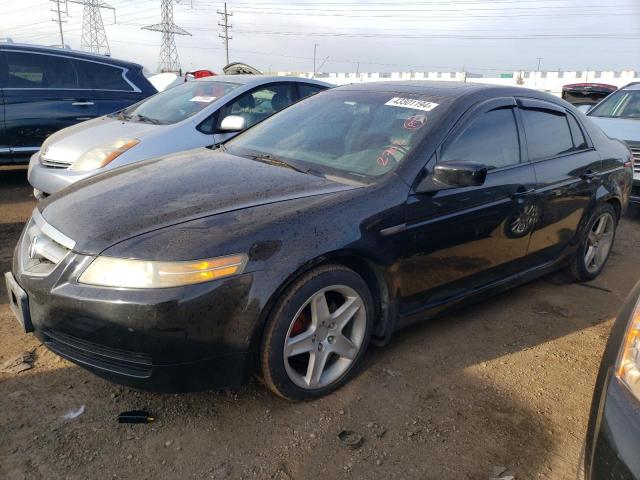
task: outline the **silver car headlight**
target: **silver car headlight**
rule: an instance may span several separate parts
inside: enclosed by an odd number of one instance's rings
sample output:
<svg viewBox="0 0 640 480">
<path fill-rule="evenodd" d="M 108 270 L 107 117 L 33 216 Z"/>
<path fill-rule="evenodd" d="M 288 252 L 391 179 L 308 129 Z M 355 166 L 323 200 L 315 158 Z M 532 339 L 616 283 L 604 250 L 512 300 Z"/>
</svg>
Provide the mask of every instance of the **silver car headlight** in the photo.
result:
<svg viewBox="0 0 640 480">
<path fill-rule="evenodd" d="M 630 390 L 640 401 L 640 301 L 638 301 L 635 307 L 623 341 L 622 347 L 616 367 L 616 375 Z"/>
<path fill-rule="evenodd" d="M 127 288 L 163 288 L 181 286 L 206 282 L 240 274 L 244 271 L 248 258 L 243 254 L 235 254 L 227 256 L 208 259 L 189 261 L 152 261 L 128 259 L 104 256 L 97 257 L 81 275 L 78 281 L 81 283 L 99 286 Z"/>
<path fill-rule="evenodd" d="M 139 143 L 140 139 L 119 139 L 115 141 L 87 151 L 81 155 L 78 159 L 70 168 L 75 171 L 89 171 L 104 167 L 116 158 Z"/>
</svg>

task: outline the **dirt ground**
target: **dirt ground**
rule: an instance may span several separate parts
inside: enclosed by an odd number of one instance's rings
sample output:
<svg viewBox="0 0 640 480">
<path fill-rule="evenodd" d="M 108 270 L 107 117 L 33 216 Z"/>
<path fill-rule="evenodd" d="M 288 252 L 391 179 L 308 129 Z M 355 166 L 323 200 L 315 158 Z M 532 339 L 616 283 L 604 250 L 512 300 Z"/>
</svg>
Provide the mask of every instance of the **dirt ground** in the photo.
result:
<svg viewBox="0 0 640 480">
<path fill-rule="evenodd" d="M 23 334 L 9 310 L 3 283 L 0 290 L 0 363 L 24 351 L 35 350 L 35 367 L 18 374 L 0 374 L 0 479 L 238 479 L 392 478 L 399 479 L 486 479 L 513 476 L 517 479 L 575 479 L 598 364 L 612 321 L 622 301 L 640 276 L 640 210 L 632 209 L 621 223 L 613 253 L 602 275 L 589 285 L 567 284 L 561 275 L 549 276 L 494 298 L 399 333 L 387 347 L 371 349 L 358 376 L 335 394 L 311 403 L 289 403 L 274 397 L 254 381 L 239 391 L 172 395 L 148 394 L 113 385 L 48 352 L 30 335 Z M 24 170 L 0 170 L 0 273 L 9 269 L 13 248 L 34 204 Z M 156 422 L 144 425 L 118 425 L 118 412 L 146 407 L 156 416 Z M 364 442 L 358 450 L 344 447 L 337 435 L 345 428 L 363 436 Z M 62 416 L 83 406 L 85 412 L 71 420 L 62 420 Z"/>
</svg>

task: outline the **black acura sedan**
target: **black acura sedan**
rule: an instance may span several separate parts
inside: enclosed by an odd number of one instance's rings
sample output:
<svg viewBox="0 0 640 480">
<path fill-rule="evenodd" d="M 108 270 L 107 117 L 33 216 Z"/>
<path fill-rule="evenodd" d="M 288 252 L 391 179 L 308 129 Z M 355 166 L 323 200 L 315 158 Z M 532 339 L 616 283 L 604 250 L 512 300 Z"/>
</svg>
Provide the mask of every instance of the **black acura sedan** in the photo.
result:
<svg viewBox="0 0 640 480">
<path fill-rule="evenodd" d="M 124 167 L 75 184 L 37 206 L 16 247 L 12 272 L 6 276 L 12 307 L 27 331 L 34 331 L 49 349 L 115 382 L 161 391 L 238 386 L 248 375 L 257 374 L 273 392 L 290 399 L 314 398 L 329 393 L 347 381 L 372 341 L 383 344 L 395 330 L 471 300 L 517 285 L 559 268 L 569 268 L 580 281 L 594 278 L 603 269 L 613 243 L 617 222 L 627 206 L 632 179 L 632 155 L 623 143 L 610 139 L 568 103 L 549 95 L 525 89 L 457 83 L 373 83 L 337 88 L 308 98 L 264 121 L 215 150 L 193 150 Z"/>
<path fill-rule="evenodd" d="M 587 480 L 640 480 L 640 394 L 640 281 L 628 297 L 612 329 L 600 366 L 593 397 L 585 447 L 585 476 Z"/>
</svg>

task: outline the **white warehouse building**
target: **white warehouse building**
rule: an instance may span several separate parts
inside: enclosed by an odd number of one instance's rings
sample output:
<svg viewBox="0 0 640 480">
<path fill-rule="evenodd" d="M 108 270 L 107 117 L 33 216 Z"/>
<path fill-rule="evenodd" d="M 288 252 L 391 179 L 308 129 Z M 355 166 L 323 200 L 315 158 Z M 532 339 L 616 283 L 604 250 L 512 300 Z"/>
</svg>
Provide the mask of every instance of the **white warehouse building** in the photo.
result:
<svg viewBox="0 0 640 480">
<path fill-rule="evenodd" d="M 465 81 L 471 82 L 525 87 L 548 92 L 560 96 L 564 85 L 576 83 L 601 83 L 620 87 L 635 81 L 640 81 L 640 74 L 632 69 L 622 71 L 574 71 L 570 72 L 556 71 L 520 71 L 505 73 L 493 77 L 485 76 L 469 72 L 397 72 L 383 73 L 379 72 L 359 73 L 316 73 L 315 78 L 337 85 L 380 81 L 407 80 Z M 313 76 L 313 72 L 277 72 L 277 75 L 294 75 L 309 78 Z"/>
</svg>

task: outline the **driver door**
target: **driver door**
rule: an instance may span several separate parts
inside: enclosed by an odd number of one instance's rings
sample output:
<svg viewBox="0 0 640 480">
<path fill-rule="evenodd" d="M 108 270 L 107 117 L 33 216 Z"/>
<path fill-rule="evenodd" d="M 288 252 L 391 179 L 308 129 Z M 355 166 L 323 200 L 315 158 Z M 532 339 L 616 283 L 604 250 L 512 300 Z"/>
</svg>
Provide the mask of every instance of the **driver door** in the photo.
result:
<svg viewBox="0 0 640 480">
<path fill-rule="evenodd" d="M 488 101 L 467 113 L 427 166 L 431 172 L 436 162 L 459 161 L 483 164 L 489 169 L 484 184 L 479 186 L 446 188 L 433 192 L 411 194 L 408 200 L 408 229 L 413 231 L 413 245 L 412 254 L 403 268 L 402 291 L 408 309 L 425 308 L 503 279 L 526 268 L 526 258 L 532 226 L 526 222 L 528 215 L 534 215 L 530 208 L 536 179 L 532 165 L 526 159 L 521 130 L 517 120 L 516 102 L 512 97 Z"/>
</svg>

